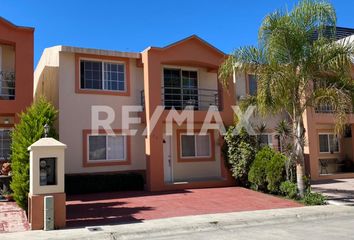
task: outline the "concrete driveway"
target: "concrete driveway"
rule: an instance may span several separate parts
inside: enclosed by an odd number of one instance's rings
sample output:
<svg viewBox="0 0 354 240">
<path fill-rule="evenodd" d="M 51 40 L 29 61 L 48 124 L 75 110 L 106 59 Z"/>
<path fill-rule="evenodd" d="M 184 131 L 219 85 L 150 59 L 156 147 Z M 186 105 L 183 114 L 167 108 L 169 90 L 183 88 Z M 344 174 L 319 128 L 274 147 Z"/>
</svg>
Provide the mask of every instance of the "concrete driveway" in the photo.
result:
<svg viewBox="0 0 354 240">
<path fill-rule="evenodd" d="M 154 193 L 148 192 L 127 192 L 105 193 L 67 196 L 67 227 L 79 227 L 141 222 L 145 220 L 166 218 L 182 216 L 247 211 L 283 208 L 298 207 L 303 205 L 296 202 L 261 193 L 239 187 L 230 187 L 226 188 L 193 189 L 181 191 L 158 192 Z"/>
<path fill-rule="evenodd" d="M 328 199 L 330 204 L 341 205 L 345 205 L 354 206 L 354 179 L 336 179 L 332 180 L 326 180 L 316 181 L 311 184 L 312 190 L 316 192 L 320 192 L 327 196 Z"/>
</svg>

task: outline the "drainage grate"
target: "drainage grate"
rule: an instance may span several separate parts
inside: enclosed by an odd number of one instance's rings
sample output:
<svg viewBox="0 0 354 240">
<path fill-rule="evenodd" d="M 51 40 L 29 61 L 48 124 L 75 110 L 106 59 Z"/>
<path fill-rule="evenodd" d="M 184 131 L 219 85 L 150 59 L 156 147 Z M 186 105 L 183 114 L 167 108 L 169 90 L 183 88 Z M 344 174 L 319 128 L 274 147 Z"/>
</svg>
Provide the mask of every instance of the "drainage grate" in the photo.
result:
<svg viewBox="0 0 354 240">
<path fill-rule="evenodd" d="M 91 232 L 102 231 L 104 230 L 100 227 L 87 227 L 87 229 Z"/>
</svg>

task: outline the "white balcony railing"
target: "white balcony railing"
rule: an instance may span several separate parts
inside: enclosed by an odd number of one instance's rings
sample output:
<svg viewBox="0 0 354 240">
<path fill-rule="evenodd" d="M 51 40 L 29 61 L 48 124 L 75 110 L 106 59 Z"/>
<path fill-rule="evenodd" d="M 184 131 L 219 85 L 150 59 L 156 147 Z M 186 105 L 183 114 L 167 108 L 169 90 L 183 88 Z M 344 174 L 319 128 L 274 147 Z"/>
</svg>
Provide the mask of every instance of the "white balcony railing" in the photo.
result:
<svg viewBox="0 0 354 240">
<path fill-rule="evenodd" d="M 161 95 L 162 105 L 167 109 L 175 108 L 177 110 L 181 110 L 187 107 L 194 110 L 208 110 L 210 106 L 215 107 L 220 110 L 220 106 L 219 95 L 218 90 L 210 89 L 195 88 L 191 88 L 183 87 L 185 88 L 169 87 L 161 87 Z M 141 103 L 144 108 L 145 106 L 145 97 L 143 89 L 141 92 Z"/>
</svg>

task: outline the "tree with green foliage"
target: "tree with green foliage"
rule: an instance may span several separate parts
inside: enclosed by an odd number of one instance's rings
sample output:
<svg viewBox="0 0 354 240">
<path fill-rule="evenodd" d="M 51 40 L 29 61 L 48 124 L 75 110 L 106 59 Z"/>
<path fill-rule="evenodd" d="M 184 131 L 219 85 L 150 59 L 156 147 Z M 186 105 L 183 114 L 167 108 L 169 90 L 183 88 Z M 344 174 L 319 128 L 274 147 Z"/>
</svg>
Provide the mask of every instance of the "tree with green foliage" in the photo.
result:
<svg viewBox="0 0 354 240">
<path fill-rule="evenodd" d="M 282 154 L 278 152 L 277 151 L 267 164 L 266 167 L 266 173 L 267 189 L 269 192 L 277 194 L 280 192 L 280 186 L 283 181 L 285 181 L 286 175 L 285 173 L 286 157 Z"/>
<path fill-rule="evenodd" d="M 265 191 L 267 191 L 267 166 L 275 154 L 275 151 L 268 146 L 267 146 L 263 148 L 256 154 L 256 155 L 254 160 L 250 167 L 250 170 L 248 174 L 248 179 L 251 184 L 251 187 L 256 190 Z"/>
<path fill-rule="evenodd" d="M 29 156 L 28 147 L 41 138 L 44 134 L 44 125 L 47 124 L 50 126 L 49 137 L 58 137 L 53 126 L 57 116 L 57 112 L 52 104 L 48 102 L 43 98 L 41 98 L 35 102 L 23 112 L 19 115 L 20 119 L 20 123 L 16 124 L 14 130 L 11 135 L 12 139 L 11 152 L 12 174 L 12 181 L 10 186 L 14 194 L 14 199 L 21 208 L 27 210 L 28 195 L 29 189 Z"/>
<path fill-rule="evenodd" d="M 351 74 L 352 58 L 354 51 L 353 43 L 344 40 L 336 41 L 336 12 L 331 4 L 322 0 L 302 0 L 290 11 L 276 11 L 266 16 L 259 30 L 259 39 L 257 47 L 242 47 L 229 56 L 219 69 L 219 77 L 225 86 L 234 73 L 252 72 L 256 75 L 258 83 L 256 102 L 258 111 L 262 114 L 276 114 L 280 112 L 287 112 L 292 123 L 293 147 L 293 154 L 296 164 L 296 176 L 300 197 L 304 196 L 305 187 L 303 179 L 304 173 L 304 160 L 305 130 L 303 117 L 306 110 L 310 107 L 326 104 L 331 106 L 335 115 L 337 133 L 341 132 L 348 118 L 348 113 L 352 111 L 352 101 L 354 94 L 354 86 Z"/>
<path fill-rule="evenodd" d="M 248 174 L 250 166 L 254 160 L 256 149 L 256 139 L 248 134 L 243 128 L 239 133 L 240 134 L 234 135 L 233 132 L 236 126 L 230 126 L 224 138 L 225 139 L 226 147 L 224 150 L 224 156 L 227 161 L 233 177 L 236 179 L 237 183 L 243 186 L 248 186 Z"/>
</svg>

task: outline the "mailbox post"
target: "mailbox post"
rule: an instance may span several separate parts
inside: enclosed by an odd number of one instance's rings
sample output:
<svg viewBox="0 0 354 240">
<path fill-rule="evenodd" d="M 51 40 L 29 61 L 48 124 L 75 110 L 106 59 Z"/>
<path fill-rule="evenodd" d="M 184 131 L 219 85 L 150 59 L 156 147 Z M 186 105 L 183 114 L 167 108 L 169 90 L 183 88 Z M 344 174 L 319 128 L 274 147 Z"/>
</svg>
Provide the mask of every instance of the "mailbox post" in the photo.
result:
<svg viewBox="0 0 354 240">
<path fill-rule="evenodd" d="M 40 230 L 42 229 L 49 230 L 53 228 L 61 228 L 65 227 L 66 219 L 66 197 L 64 187 L 64 158 L 66 145 L 52 138 L 45 137 L 32 144 L 28 149 L 30 152 L 30 185 L 28 207 L 29 222 L 32 230 Z"/>
</svg>

